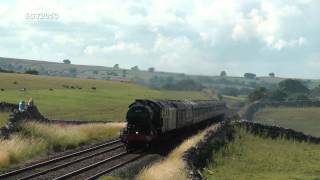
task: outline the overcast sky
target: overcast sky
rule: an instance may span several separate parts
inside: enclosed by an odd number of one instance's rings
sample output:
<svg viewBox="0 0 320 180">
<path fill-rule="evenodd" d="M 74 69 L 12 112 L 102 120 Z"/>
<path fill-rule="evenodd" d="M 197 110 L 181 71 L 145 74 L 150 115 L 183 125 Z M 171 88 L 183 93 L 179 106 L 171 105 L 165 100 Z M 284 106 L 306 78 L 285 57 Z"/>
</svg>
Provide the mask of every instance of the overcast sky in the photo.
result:
<svg viewBox="0 0 320 180">
<path fill-rule="evenodd" d="M 24 0 L 18 1 L 0 0 L 0 56 L 9 57 L 25 58 L 59 62 L 63 59 L 68 58 L 75 64 L 81 64 L 111 66 L 117 63 L 122 67 L 129 68 L 136 65 L 143 69 L 153 66 L 158 70 L 165 71 L 212 75 L 219 74 L 221 70 L 226 70 L 229 75 L 241 75 L 246 72 L 252 72 L 262 76 L 274 71 L 278 76 L 291 77 L 320 78 L 320 0 L 267 0 L 263 1 L 251 0 L 177 0 L 157 0 L 153 1 L 133 0 L 90 0 L 86 1 L 76 0 Z"/>
</svg>

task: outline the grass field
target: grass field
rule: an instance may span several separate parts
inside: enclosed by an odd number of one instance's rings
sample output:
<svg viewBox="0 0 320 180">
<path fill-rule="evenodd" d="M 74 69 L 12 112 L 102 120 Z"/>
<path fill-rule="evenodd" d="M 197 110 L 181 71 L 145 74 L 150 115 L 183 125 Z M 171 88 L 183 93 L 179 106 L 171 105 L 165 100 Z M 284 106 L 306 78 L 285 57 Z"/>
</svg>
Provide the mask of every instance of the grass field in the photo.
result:
<svg viewBox="0 0 320 180">
<path fill-rule="evenodd" d="M 267 124 L 276 125 L 283 127 L 290 128 L 295 130 L 304 132 L 304 133 L 316 136 L 320 136 L 320 108 L 316 108 L 312 107 L 304 108 L 282 107 L 278 107 L 280 108 L 264 108 L 257 112 L 254 116 L 254 121 L 263 123 Z"/>
<path fill-rule="evenodd" d="M 31 96 L 41 112 L 47 117 L 52 119 L 87 120 L 104 120 L 123 121 L 127 110 L 128 105 L 134 101 L 134 99 L 144 98 L 167 99 L 207 99 L 199 92 L 165 91 L 152 90 L 145 87 L 134 84 L 100 80 L 94 80 L 71 78 L 65 78 L 27 75 L 21 74 L 12 74 L 0 73 L 0 88 L 4 88 L 4 91 L 0 91 L 0 101 L 5 101 L 13 103 L 17 103 L 21 99 L 28 100 Z M 83 88 L 81 89 L 74 89 L 62 87 L 65 85 Z M 21 91 L 22 88 L 26 88 L 26 91 Z M 97 89 L 93 91 L 92 86 Z"/>
<path fill-rule="evenodd" d="M 7 121 L 9 117 L 10 113 L 2 112 L 0 112 L 0 128 L 1 126 L 2 128 L 3 124 L 4 126 Z"/>
<path fill-rule="evenodd" d="M 238 97 L 234 96 L 228 96 L 224 95 L 223 98 L 223 102 L 224 100 L 229 107 L 233 107 L 237 106 L 242 103 L 245 103 L 246 99 L 245 97 L 239 96 Z"/>
<path fill-rule="evenodd" d="M 241 180 L 254 179 L 280 179 L 278 180 L 287 179 L 320 179 L 320 145 L 305 143 L 301 143 L 290 140 L 280 139 L 272 140 L 272 139 L 255 136 L 247 132 L 243 129 L 238 129 L 238 133 L 234 141 L 228 144 L 226 148 L 214 154 L 207 167 L 202 172 L 207 179 L 237 179 Z"/>
</svg>

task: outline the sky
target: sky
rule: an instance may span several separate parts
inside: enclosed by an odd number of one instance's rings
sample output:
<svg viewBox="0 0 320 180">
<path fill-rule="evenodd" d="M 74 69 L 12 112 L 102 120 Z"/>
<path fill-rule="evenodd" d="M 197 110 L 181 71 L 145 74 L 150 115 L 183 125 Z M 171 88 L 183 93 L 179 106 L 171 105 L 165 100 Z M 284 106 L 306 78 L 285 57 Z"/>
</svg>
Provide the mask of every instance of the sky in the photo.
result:
<svg viewBox="0 0 320 180">
<path fill-rule="evenodd" d="M 266 76 L 273 71 L 277 76 L 303 78 L 320 78 L 320 0 L 267 0 L 263 1 L 253 0 L 153 0 L 70 0 L 66 1 L 58 0 L 0 0 L 0 56 L 60 62 L 64 59 L 70 59 L 73 64 L 111 66 L 118 64 L 125 69 L 137 65 L 143 70 L 153 66 L 158 71 L 180 72 L 189 74 L 212 75 L 217 75 L 224 69 L 228 75 L 241 76 L 247 72 L 255 73 L 260 76 Z"/>
</svg>

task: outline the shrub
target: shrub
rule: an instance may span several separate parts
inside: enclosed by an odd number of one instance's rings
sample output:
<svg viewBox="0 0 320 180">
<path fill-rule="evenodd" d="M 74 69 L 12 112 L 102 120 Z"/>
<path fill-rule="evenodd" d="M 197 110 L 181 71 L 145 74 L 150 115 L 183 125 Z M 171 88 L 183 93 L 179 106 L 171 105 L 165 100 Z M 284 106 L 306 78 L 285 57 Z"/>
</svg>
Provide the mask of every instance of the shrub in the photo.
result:
<svg viewBox="0 0 320 180">
<path fill-rule="evenodd" d="M 24 72 L 26 73 L 25 74 L 38 75 L 39 75 L 39 72 L 35 70 L 28 70 Z"/>
</svg>

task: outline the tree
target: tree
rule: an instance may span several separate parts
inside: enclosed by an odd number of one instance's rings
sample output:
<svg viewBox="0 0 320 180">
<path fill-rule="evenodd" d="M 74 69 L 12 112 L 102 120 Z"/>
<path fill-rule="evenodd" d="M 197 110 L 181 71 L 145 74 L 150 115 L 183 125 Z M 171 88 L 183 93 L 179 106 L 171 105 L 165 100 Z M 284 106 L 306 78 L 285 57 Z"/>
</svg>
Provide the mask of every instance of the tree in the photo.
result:
<svg viewBox="0 0 320 180">
<path fill-rule="evenodd" d="M 299 100 L 297 101 L 305 100 L 309 100 L 309 97 L 305 94 L 301 93 L 298 93 L 290 95 L 288 99 L 291 100 Z"/>
<path fill-rule="evenodd" d="M 275 77 L 275 73 L 271 72 L 270 74 L 269 72 L 269 77 L 275 78 L 273 77 Z"/>
<path fill-rule="evenodd" d="M 251 102 L 263 99 L 264 98 L 267 96 L 267 89 L 263 87 L 259 87 L 255 88 L 255 90 L 251 92 L 248 96 L 249 101 Z"/>
<path fill-rule="evenodd" d="M 122 77 L 126 77 L 128 73 L 127 74 L 127 70 L 122 70 Z"/>
<path fill-rule="evenodd" d="M 255 79 L 256 78 L 256 74 L 252 73 L 245 73 L 244 76 L 245 78 L 250 79 Z"/>
<path fill-rule="evenodd" d="M 149 72 L 154 72 L 155 70 L 155 68 L 153 67 L 151 67 L 149 68 L 148 69 Z"/>
<path fill-rule="evenodd" d="M 119 64 L 116 64 L 112 67 L 115 69 L 119 69 Z"/>
<path fill-rule="evenodd" d="M 287 79 L 283 81 L 281 81 L 278 85 L 280 90 L 281 90 L 287 93 L 288 94 L 299 93 L 306 94 L 304 93 L 308 93 L 311 91 L 305 86 L 304 86 L 302 82 L 298 80 L 291 79 Z"/>
<path fill-rule="evenodd" d="M 287 99 L 288 95 L 288 94 L 281 90 L 277 89 L 271 93 L 269 98 L 272 100 L 279 101 L 283 101 Z"/>
<path fill-rule="evenodd" d="M 25 75 L 26 74 L 39 75 L 39 72 L 36 70 L 29 70 L 25 71 Z"/>
<path fill-rule="evenodd" d="M 138 71 L 139 69 L 139 67 L 137 66 L 135 66 L 130 69 L 133 70 Z"/>
<path fill-rule="evenodd" d="M 73 77 L 76 77 L 77 73 L 77 69 L 75 68 L 69 68 L 68 70 L 70 75 Z"/>
<path fill-rule="evenodd" d="M 222 70 L 224 71 L 221 71 L 220 76 L 223 77 L 227 76 L 227 75 L 226 71 Z"/>
<path fill-rule="evenodd" d="M 311 90 L 310 96 L 311 95 L 313 97 L 319 97 L 320 95 L 320 85 L 318 86 Z"/>
<path fill-rule="evenodd" d="M 65 64 L 71 64 L 71 61 L 68 59 L 64 59 L 63 62 Z"/>
</svg>

